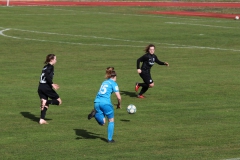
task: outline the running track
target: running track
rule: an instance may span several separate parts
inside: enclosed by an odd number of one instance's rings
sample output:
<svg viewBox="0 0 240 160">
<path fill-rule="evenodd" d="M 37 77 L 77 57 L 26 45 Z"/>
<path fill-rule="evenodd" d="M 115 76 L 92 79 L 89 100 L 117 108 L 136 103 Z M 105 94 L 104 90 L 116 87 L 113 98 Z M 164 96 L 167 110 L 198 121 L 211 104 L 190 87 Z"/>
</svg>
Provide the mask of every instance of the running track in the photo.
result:
<svg viewBox="0 0 240 160">
<path fill-rule="evenodd" d="M 240 8 L 240 3 L 238 2 L 234 3 L 234 2 L 205 2 L 153 2 L 111 2 L 107 1 L 103 2 L 70 2 L 64 1 L 66 2 L 48 1 L 17 1 L 13 0 L 13 1 L 10 0 L 10 6 L 142 6 L 163 7 L 200 7 L 221 8 Z M 194 16 L 214 17 L 218 18 L 233 18 L 237 15 L 229 14 L 223 14 L 211 13 L 193 12 L 179 11 L 175 11 L 173 12 L 145 12 L 148 14 L 169 14 L 173 15 Z M 6 1 L 0 1 L 0 5 L 6 6 Z"/>
</svg>

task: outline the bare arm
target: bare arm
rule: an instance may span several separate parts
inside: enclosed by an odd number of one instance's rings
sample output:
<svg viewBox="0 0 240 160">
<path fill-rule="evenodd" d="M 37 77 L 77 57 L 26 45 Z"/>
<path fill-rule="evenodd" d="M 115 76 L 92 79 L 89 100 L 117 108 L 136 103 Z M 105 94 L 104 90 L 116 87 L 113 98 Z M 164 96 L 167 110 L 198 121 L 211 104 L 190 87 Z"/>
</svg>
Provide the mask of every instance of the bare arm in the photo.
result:
<svg viewBox="0 0 240 160">
<path fill-rule="evenodd" d="M 115 92 L 115 94 L 117 98 L 118 102 L 117 107 L 117 109 L 121 108 L 121 96 L 119 92 Z"/>
<path fill-rule="evenodd" d="M 56 90 L 60 89 L 59 88 L 59 85 L 57 84 L 52 84 L 52 87 Z"/>
<path fill-rule="evenodd" d="M 164 62 L 164 65 L 169 66 L 169 63 L 168 62 Z"/>
</svg>

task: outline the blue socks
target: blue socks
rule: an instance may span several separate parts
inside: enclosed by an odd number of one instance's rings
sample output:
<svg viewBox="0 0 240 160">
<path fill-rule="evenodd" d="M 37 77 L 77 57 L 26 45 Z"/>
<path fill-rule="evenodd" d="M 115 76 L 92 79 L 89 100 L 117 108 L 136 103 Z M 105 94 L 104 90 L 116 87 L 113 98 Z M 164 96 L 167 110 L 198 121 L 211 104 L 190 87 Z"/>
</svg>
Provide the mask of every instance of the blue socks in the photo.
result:
<svg viewBox="0 0 240 160">
<path fill-rule="evenodd" d="M 108 140 L 112 140 L 112 139 L 114 132 L 114 122 L 109 122 L 108 125 Z"/>
</svg>

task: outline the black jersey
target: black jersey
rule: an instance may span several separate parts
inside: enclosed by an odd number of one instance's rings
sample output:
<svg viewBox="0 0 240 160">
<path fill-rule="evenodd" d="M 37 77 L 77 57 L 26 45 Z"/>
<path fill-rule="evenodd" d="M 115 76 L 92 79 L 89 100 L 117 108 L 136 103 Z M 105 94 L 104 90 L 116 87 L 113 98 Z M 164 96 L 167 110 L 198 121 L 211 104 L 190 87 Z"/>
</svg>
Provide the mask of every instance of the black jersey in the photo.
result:
<svg viewBox="0 0 240 160">
<path fill-rule="evenodd" d="M 44 66 L 42 70 L 42 73 L 40 77 L 40 82 L 38 83 L 43 84 L 47 84 L 51 86 L 53 83 L 54 70 L 54 66 L 50 64 L 48 64 Z"/>
<path fill-rule="evenodd" d="M 151 67 L 153 66 L 155 62 L 159 64 L 160 65 L 165 65 L 164 62 L 160 61 L 155 54 L 145 53 L 147 54 L 145 54 L 137 60 L 137 69 L 140 69 L 140 62 L 142 62 L 141 70 L 148 71 L 150 71 Z"/>
</svg>

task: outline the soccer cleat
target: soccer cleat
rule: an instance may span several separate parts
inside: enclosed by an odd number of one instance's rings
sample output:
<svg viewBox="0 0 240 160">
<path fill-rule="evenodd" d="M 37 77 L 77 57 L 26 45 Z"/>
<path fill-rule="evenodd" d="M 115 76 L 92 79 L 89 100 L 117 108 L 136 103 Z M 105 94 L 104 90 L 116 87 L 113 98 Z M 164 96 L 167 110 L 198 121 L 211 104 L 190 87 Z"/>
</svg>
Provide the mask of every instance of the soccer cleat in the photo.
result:
<svg viewBox="0 0 240 160">
<path fill-rule="evenodd" d="M 48 124 L 47 121 L 43 120 L 45 119 L 40 119 L 39 122 L 39 124 Z"/>
<path fill-rule="evenodd" d="M 140 86 L 139 86 L 137 82 L 135 86 L 135 91 L 137 92 Z"/>
<path fill-rule="evenodd" d="M 111 139 L 113 140 L 108 140 L 108 143 L 115 143 L 115 140 Z"/>
<path fill-rule="evenodd" d="M 145 98 L 143 95 L 138 95 L 137 97 L 142 99 Z"/>
<path fill-rule="evenodd" d="M 88 120 L 89 120 L 94 117 L 96 112 L 94 108 L 88 116 Z"/>
</svg>

